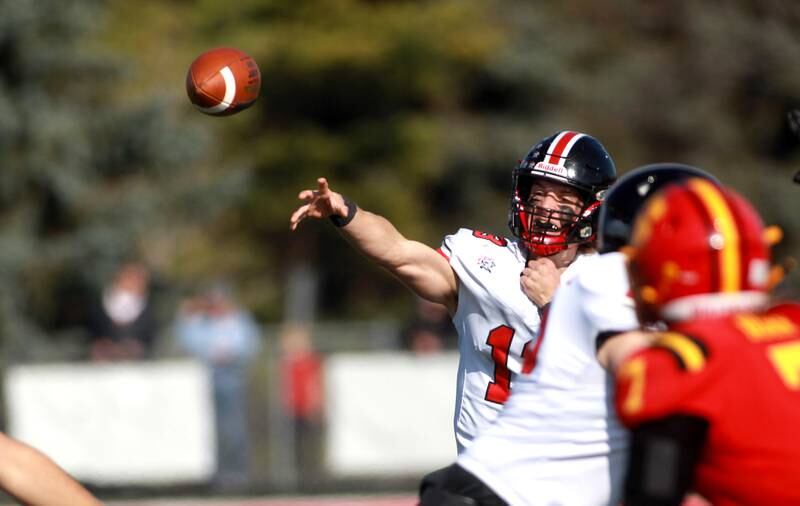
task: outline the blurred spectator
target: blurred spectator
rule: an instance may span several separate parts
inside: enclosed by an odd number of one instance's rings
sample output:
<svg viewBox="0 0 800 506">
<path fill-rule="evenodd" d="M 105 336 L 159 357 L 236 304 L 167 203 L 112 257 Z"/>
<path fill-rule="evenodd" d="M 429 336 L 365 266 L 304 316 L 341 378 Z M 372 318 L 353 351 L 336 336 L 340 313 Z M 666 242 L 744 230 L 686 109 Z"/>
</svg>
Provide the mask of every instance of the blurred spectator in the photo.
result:
<svg viewBox="0 0 800 506">
<path fill-rule="evenodd" d="M 415 313 L 411 319 L 405 326 L 401 334 L 403 347 L 416 353 L 428 353 L 440 351 L 444 349 L 455 349 L 457 345 L 457 334 L 447 309 L 444 305 L 417 298 L 415 309 Z"/>
<path fill-rule="evenodd" d="M 425 355 L 440 352 L 444 347 L 444 338 L 437 327 L 428 323 L 420 321 L 415 321 L 406 328 L 404 334 L 404 340 L 408 349 L 418 355 Z"/>
<path fill-rule="evenodd" d="M 182 304 L 176 319 L 176 337 L 181 348 L 208 365 L 212 371 L 217 435 L 218 469 L 213 484 L 222 489 L 237 488 L 246 484 L 249 478 L 249 436 L 247 420 L 247 366 L 260 349 L 259 328 L 250 314 L 236 303 L 229 288 L 222 284 L 216 284 L 198 296 L 187 299 Z"/>
<path fill-rule="evenodd" d="M 283 330 L 280 336 L 281 355 L 280 368 L 284 408 L 293 425 L 295 457 L 301 481 L 301 486 L 318 478 L 320 469 L 318 464 L 321 460 L 321 439 L 324 398 L 323 393 L 322 358 L 313 348 L 310 329 L 306 324 L 289 324 Z"/>
<path fill-rule="evenodd" d="M 151 298 L 150 273 L 143 264 L 136 262 L 129 262 L 121 265 L 109 283 L 102 291 L 93 305 L 89 318 L 88 327 L 91 341 L 90 356 L 93 361 L 137 360 L 150 357 L 156 332 L 156 327 Z"/>
</svg>

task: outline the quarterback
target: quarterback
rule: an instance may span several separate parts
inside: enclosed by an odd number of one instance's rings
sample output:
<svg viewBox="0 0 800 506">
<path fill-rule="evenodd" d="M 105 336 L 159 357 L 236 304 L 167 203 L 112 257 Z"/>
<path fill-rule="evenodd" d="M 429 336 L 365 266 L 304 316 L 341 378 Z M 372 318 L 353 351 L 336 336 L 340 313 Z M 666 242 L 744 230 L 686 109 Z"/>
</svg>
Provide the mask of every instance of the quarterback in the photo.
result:
<svg viewBox="0 0 800 506">
<path fill-rule="evenodd" d="M 479 505 L 536 505 L 549 506 L 616 505 L 621 498 L 628 457 L 628 433 L 615 415 L 612 377 L 596 359 L 597 349 L 610 337 L 639 328 L 628 284 L 625 257 L 617 250 L 626 244 L 635 212 L 654 191 L 667 183 L 691 177 L 712 178 L 697 168 L 676 164 L 660 164 L 642 167 L 628 173 L 611 187 L 602 205 L 599 221 L 599 247 L 602 254 L 587 257 L 569 280 L 558 290 L 546 314 L 539 338 L 525 351 L 522 372 L 516 380 L 513 393 L 497 419 L 477 436 L 472 446 L 460 455 L 454 465 L 426 478 L 421 487 L 422 506 L 461 504 L 467 497 Z"/>
<path fill-rule="evenodd" d="M 330 189 L 325 178 L 318 179 L 318 189 L 300 191 L 299 198 L 306 202 L 291 215 L 290 225 L 293 230 L 305 218 L 330 218 L 349 242 L 371 260 L 386 269 L 420 297 L 446 306 L 459 336 L 459 362 L 454 419 L 455 438 L 459 452 L 470 445 L 476 434 L 496 417 L 509 395 L 515 375 L 520 371 L 524 346 L 535 339 L 540 325 L 540 310 L 549 303 L 556 288 L 567 281 L 586 257 L 594 241 L 596 217 L 602 196 L 615 177 L 615 167 L 604 147 L 593 137 L 579 132 L 562 131 L 535 144 L 513 172 L 509 223 L 514 239 L 467 229 L 446 237 L 438 250 L 406 238 L 385 218 L 365 210 Z"/>
</svg>

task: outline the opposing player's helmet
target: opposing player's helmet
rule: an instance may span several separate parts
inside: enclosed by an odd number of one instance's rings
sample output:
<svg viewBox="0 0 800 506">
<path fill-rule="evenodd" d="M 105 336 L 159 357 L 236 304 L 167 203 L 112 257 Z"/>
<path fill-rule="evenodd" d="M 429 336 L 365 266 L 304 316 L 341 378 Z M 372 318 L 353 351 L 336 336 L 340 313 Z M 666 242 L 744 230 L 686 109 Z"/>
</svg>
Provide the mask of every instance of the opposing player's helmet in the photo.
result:
<svg viewBox="0 0 800 506">
<path fill-rule="evenodd" d="M 615 164 L 600 142 L 587 134 L 571 131 L 562 131 L 539 142 L 529 151 L 513 172 L 512 189 L 509 217 L 509 226 L 514 236 L 520 238 L 529 250 L 538 256 L 549 256 L 567 249 L 570 245 L 593 242 L 596 236 L 596 214 L 606 190 L 616 178 Z M 577 214 L 536 206 L 529 202 L 531 187 L 536 178 L 545 178 L 568 186 L 578 191 L 583 200 L 582 209 Z M 557 232 L 549 224 L 552 218 L 563 224 Z"/>
<path fill-rule="evenodd" d="M 703 179 L 691 179 L 666 187 L 648 200 L 634 222 L 629 254 L 632 289 L 642 318 L 649 322 L 659 319 L 675 321 L 693 317 L 758 308 L 766 302 L 769 277 L 769 248 L 761 219 L 751 205 L 735 192 Z"/>
<path fill-rule="evenodd" d="M 598 227 L 598 248 L 601 253 L 616 251 L 628 244 L 634 219 L 636 214 L 648 198 L 667 184 L 682 181 L 693 177 L 700 178 L 719 184 L 718 180 L 710 174 L 696 167 L 675 163 L 646 164 L 625 174 L 611 186 L 606 195 L 599 212 Z"/>
</svg>

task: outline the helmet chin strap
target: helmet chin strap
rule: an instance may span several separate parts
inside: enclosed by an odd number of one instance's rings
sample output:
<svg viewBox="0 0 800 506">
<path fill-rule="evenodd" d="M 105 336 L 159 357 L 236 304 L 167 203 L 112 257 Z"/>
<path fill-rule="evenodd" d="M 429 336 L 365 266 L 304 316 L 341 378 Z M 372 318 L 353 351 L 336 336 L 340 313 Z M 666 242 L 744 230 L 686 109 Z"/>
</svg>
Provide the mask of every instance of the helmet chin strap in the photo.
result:
<svg viewBox="0 0 800 506">
<path fill-rule="evenodd" d="M 526 246 L 528 250 L 528 258 L 529 260 L 532 252 L 536 258 L 549 257 L 566 250 L 570 245 L 566 243 L 550 244 L 534 243 L 528 242 Z"/>
<path fill-rule="evenodd" d="M 567 236 L 566 231 L 556 226 L 549 221 L 549 216 L 545 221 L 539 220 L 534 222 L 529 228 L 525 242 L 527 249 L 537 257 L 548 257 L 558 253 L 568 248 Z M 548 235 L 548 232 L 553 232 L 558 235 Z M 535 216 L 530 219 L 535 220 Z"/>
<path fill-rule="evenodd" d="M 526 248 L 526 263 L 532 259 L 547 258 L 551 260 L 560 271 L 572 264 L 578 256 L 577 251 L 574 251 L 571 257 L 565 254 L 570 251 L 570 247 L 575 246 L 574 244 L 563 244 L 559 245 L 532 245 L 538 247 L 534 249 Z"/>
</svg>

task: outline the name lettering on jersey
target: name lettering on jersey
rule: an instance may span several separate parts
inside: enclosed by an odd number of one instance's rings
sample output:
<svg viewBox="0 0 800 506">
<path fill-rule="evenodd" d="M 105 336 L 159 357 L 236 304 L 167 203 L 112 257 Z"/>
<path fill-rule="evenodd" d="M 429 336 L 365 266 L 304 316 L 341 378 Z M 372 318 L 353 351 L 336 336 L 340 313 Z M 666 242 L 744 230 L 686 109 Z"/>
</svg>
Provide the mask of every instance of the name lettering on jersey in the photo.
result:
<svg viewBox="0 0 800 506">
<path fill-rule="evenodd" d="M 761 342 L 781 339 L 795 336 L 799 328 L 789 318 L 783 315 L 738 315 L 735 319 L 735 324 L 740 331 L 752 342 Z"/>
<path fill-rule="evenodd" d="M 668 350 L 676 360 L 680 368 L 690 372 L 699 372 L 704 368 L 708 354 L 706 347 L 697 339 L 686 335 L 673 332 L 667 332 L 659 335 L 654 344 L 654 346 Z"/>
</svg>

